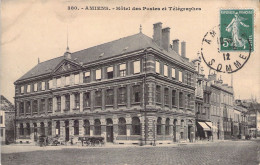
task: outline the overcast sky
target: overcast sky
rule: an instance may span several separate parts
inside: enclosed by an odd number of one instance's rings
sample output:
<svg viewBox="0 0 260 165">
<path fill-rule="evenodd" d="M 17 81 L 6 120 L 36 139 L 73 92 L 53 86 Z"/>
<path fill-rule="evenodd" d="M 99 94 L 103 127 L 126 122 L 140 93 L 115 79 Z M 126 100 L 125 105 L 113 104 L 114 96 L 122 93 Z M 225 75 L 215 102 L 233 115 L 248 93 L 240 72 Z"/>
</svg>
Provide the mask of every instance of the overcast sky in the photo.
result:
<svg viewBox="0 0 260 165">
<path fill-rule="evenodd" d="M 240 70 L 233 74 L 235 95 L 236 98 L 244 99 L 251 98 L 252 94 L 255 97 L 260 98 L 260 67 L 259 44 L 259 37 L 259 20 L 259 8 L 258 1 L 231 2 L 217 1 L 212 2 L 198 1 L 192 4 L 192 1 L 178 2 L 169 1 L 167 2 L 146 3 L 132 0 L 128 1 L 83 1 L 75 3 L 67 2 L 60 2 L 44 0 L 40 1 L 25 1 L 19 2 L 14 0 L 12 1 L 2 1 L 1 8 L 1 76 L 0 92 L 12 102 L 14 95 L 14 87 L 13 83 L 24 74 L 37 64 L 39 58 L 41 62 L 63 55 L 66 49 L 67 35 L 67 27 L 68 25 L 69 45 L 71 52 L 76 51 L 107 42 L 138 33 L 140 24 L 142 24 L 143 33 L 151 37 L 153 33 L 153 23 L 162 22 L 164 27 L 171 27 L 171 40 L 177 38 L 181 41 L 187 41 L 187 57 L 193 59 L 197 56 L 197 52 L 200 50 L 202 39 L 206 32 L 219 24 L 219 12 L 220 8 L 250 8 L 254 7 L 256 13 L 255 18 L 255 50 L 246 65 Z M 111 8 L 119 6 L 132 7 L 189 7 L 201 8 L 201 11 L 186 12 L 174 11 L 91 11 L 84 10 L 68 11 L 68 6 L 76 6 L 80 8 L 88 6 L 107 6 Z M 224 82 L 230 84 L 231 81 L 230 74 L 222 74 L 222 78 Z M 204 64 L 205 72 L 208 73 L 208 68 Z"/>
</svg>

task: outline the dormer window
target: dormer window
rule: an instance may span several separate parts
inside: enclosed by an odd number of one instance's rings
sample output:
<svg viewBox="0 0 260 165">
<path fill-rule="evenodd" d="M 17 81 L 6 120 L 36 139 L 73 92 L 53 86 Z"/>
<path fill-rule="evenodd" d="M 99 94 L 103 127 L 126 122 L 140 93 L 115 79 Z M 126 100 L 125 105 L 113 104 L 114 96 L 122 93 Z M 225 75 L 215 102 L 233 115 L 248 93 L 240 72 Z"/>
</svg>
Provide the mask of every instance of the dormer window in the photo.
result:
<svg viewBox="0 0 260 165">
<path fill-rule="evenodd" d="M 86 73 L 85 71 L 83 75 L 84 77 L 84 83 L 89 83 L 90 81 L 90 71 L 86 71 Z"/>
<path fill-rule="evenodd" d="M 24 91 L 24 86 L 21 86 L 21 92 L 23 95 Z"/>
<path fill-rule="evenodd" d="M 43 81 L 41 84 L 42 88 L 40 89 L 45 90 L 45 85 L 47 84 Z"/>
<path fill-rule="evenodd" d="M 30 93 L 31 91 L 31 85 L 27 85 L 27 93 Z"/>
<path fill-rule="evenodd" d="M 175 75 L 175 68 L 172 68 L 172 78 L 176 78 Z"/>
<path fill-rule="evenodd" d="M 65 79 L 65 84 L 66 86 L 70 85 L 70 76 L 66 76 Z"/>
<path fill-rule="evenodd" d="M 168 65 L 164 64 L 164 76 L 168 77 Z"/>
<path fill-rule="evenodd" d="M 127 76 L 126 75 L 126 64 L 120 64 L 119 67 L 119 73 L 121 77 Z"/>
<path fill-rule="evenodd" d="M 134 61 L 133 64 L 134 70 L 134 74 L 136 74 L 140 73 L 140 60 L 136 60 L 138 61 Z"/>
<path fill-rule="evenodd" d="M 38 84 L 36 82 L 34 85 L 34 92 L 38 91 Z"/>
<path fill-rule="evenodd" d="M 61 87 L 61 78 L 57 78 L 57 87 Z"/>
<path fill-rule="evenodd" d="M 113 77 L 113 67 L 111 66 L 112 67 L 108 67 L 107 70 L 107 77 L 108 79 L 112 79 Z"/>
<path fill-rule="evenodd" d="M 96 72 L 96 76 L 95 74 L 96 78 L 96 82 L 97 81 L 101 80 L 101 69 L 97 69 Z"/>
<path fill-rule="evenodd" d="M 160 74 L 160 63 L 161 62 L 157 61 L 155 63 L 155 69 L 156 73 Z"/>
<path fill-rule="evenodd" d="M 79 74 L 75 74 L 74 77 L 74 82 L 75 84 L 79 84 Z"/>
</svg>

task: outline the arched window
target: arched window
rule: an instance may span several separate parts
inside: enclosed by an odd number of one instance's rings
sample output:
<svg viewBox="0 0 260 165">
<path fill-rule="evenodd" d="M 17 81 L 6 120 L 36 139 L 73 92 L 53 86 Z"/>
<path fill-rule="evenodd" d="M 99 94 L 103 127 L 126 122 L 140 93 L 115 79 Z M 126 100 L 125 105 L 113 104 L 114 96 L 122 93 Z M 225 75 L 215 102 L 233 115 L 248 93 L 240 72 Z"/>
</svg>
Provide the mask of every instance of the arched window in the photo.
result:
<svg viewBox="0 0 260 165">
<path fill-rule="evenodd" d="M 79 135 L 79 121 L 78 120 L 74 120 L 74 135 Z"/>
<path fill-rule="evenodd" d="M 56 124 L 56 128 L 55 133 L 56 135 L 60 135 L 60 121 L 57 121 Z"/>
<path fill-rule="evenodd" d="M 141 131 L 140 132 L 141 128 L 140 121 L 138 117 L 133 117 L 132 120 L 132 135 L 140 135 Z"/>
<path fill-rule="evenodd" d="M 120 119 L 119 117 L 118 128 L 118 135 L 126 135 L 126 122 L 125 118 L 121 117 Z"/>
<path fill-rule="evenodd" d="M 94 126 L 94 135 L 101 135 L 101 124 L 99 119 L 95 119 Z"/>
<path fill-rule="evenodd" d="M 40 124 L 40 133 L 41 135 L 45 135 L 45 130 L 44 123 L 42 121 Z"/>
<path fill-rule="evenodd" d="M 170 119 L 168 118 L 166 119 L 165 130 L 165 135 L 169 135 L 170 133 Z"/>
<path fill-rule="evenodd" d="M 24 130 L 23 123 L 20 123 L 20 135 L 24 135 Z"/>
<path fill-rule="evenodd" d="M 26 134 L 29 135 L 30 135 L 30 123 L 26 123 Z"/>
<path fill-rule="evenodd" d="M 157 135 L 161 135 L 162 134 L 161 127 L 162 127 L 161 120 L 163 120 L 159 117 L 158 116 L 157 123 Z"/>
<path fill-rule="evenodd" d="M 89 120 L 84 120 L 84 134 L 86 135 L 90 135 L 90 124 Z"/>
</svg>

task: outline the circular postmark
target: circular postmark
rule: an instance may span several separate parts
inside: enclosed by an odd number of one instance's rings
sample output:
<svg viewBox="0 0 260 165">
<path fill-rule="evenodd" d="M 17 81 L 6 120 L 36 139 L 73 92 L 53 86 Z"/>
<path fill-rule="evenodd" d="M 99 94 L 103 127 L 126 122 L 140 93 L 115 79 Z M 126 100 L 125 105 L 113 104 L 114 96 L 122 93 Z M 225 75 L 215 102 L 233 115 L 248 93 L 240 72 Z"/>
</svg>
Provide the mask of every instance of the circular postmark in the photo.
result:
<svg viewBox="0 0 260 165">
<path fill-rule="evenodd" d="M 204 35 L 202 42 L 201 51 L 201 56 L 206 65 L 211 69 L 217 71 L 217 72 L 228 73 L 233 73 L 241 69 L 246 63 L 249 59 L 251 54 L 252 49 L 252 45 L 247 35 L 241 31 L 241 35 L 237 42 L 242 42 L 242 38 L 243 40 L 243 45 L 238 45 L 234 40 L 234 33 L 229 36 L 224 38 L 220 35 L 221 27 L 220 25 L 214 27 Z M 227 50 L 221 50 L 222 47 L 229 47 L 229 49 Z M 228 30 L 230 29 L 225 29 Z"/>
</svg>

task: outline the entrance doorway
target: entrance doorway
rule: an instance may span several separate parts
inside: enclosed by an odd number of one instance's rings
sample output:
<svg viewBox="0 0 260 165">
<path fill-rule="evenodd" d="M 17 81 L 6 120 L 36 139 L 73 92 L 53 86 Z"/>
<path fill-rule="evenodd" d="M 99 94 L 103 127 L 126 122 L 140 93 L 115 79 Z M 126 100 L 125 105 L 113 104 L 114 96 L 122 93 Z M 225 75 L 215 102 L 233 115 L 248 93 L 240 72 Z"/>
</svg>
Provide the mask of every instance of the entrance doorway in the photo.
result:
<svg viewBox="0 0 260 165">
<path fill-rule="evenodd" d="M 191 143 L 193 140 L 193 136 L 192 131 L 193 133 L 192 128 L 193 128 L 192 125 L 188 125 L 188 138 Z"/>
<path fill-rule="evenodd" d="M 65 141 L 69 141 L 69 121 L 65 121 Z"/>
<path fill-rule="evenodd" d="M 106 134 L 107 142 L 113 142 L 113 123 L 112 119 L 108 118 L 110 119 L 107 119 Z"/>
</svg>

